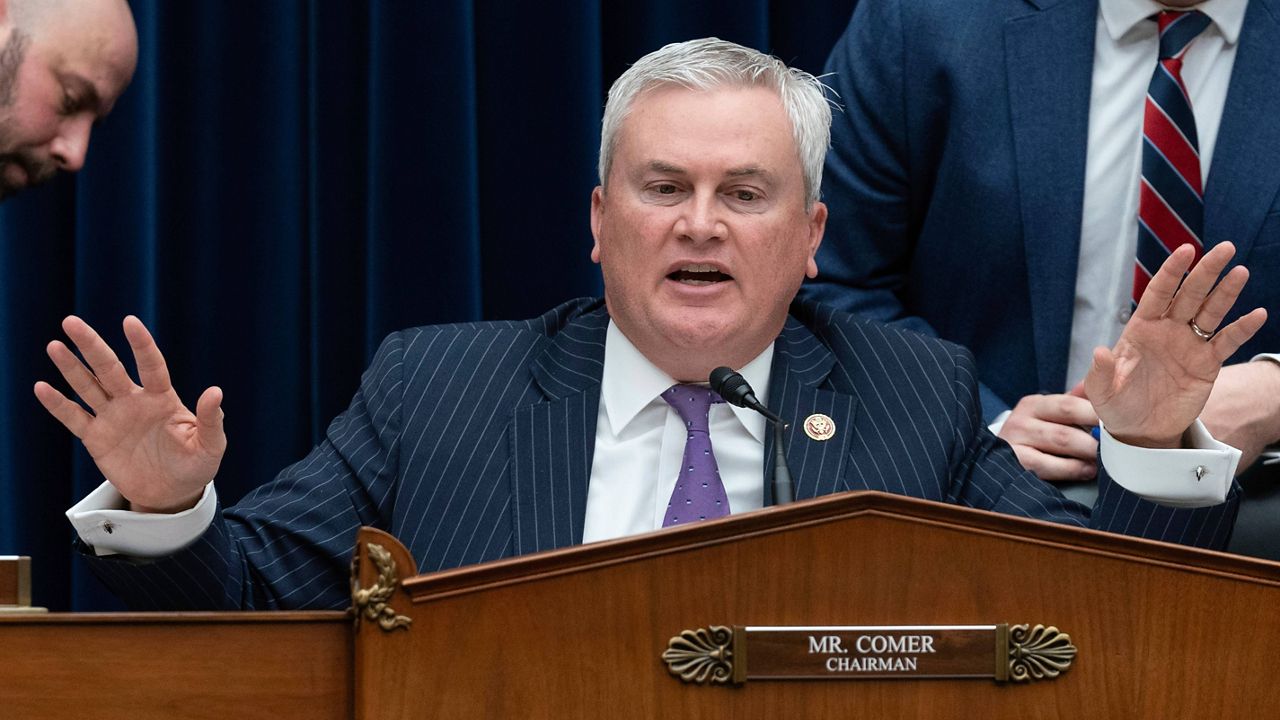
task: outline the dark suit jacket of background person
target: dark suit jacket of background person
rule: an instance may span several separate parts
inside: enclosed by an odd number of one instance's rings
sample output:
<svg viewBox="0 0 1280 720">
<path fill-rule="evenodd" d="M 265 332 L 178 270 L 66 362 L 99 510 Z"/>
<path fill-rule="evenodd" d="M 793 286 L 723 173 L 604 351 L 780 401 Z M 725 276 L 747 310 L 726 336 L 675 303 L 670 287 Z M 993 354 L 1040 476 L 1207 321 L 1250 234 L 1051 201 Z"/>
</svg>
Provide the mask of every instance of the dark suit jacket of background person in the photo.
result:
<svg viewBox="0 0 1280 720">
<path fill-rule="evenodd" d="M 1065 391 L 1081 223 L 1098 0 L 861 0 L 845 33 L 831 52 L 824 79 L 837 93 L 845 112 L 836 112 L 822 193 L 831 213 L 818 259 L 821 276 L 801 294 L 838 308 L 940 336 L 973 350 L 982 387 L 983 415 L 989 422 L 1024 395 Z M 1280 0 L 1249 0 L 1205 193 L 1205 245 L 1231 240 L 1238 246 L 1235 262 L 1247 264 L 1253 276 L 1227 321 L 1255 307 L 1280 308 L 1280 16 Z M 1230 362 L 1239 362 L 1259 352 L 1280 352 L 1280 315 L 1274 316 Z"/>
<path fill-rule="evenodd" d="M 308 456 L 222 514 L 192 547 L 153 563 L 87 556 L 101 578 L 137 608 L 342 608 L 349 604 L 347 576 L 356 530 L 361 525 L 378 526 L 402 540 L 425 572 L 581 543 L 601 386 L 608 315 L 601 300 L 582 299 L 565 304 L 534 320 L 423 327 L 394 333 L 381 345 L 349 409 L 333 421 L 323 442 Z M 812 413 L 823 412 L 833 419 L 837 435 L 827 442 L 813 441 L 797 428 L 788 436 L 787 454 L 798 500 L 846 490 L 873 489 L 1191 544 L 1222 546 L 1234 521 L 1235 490 L 1226 504 L 1203 510 L 1176 510 L 1147 503 L 1105 478 L 1102 497 L 1092 513 L 1021 469 L 1010 447 L 990 434 L 979 416 L 971 355 L 954 345 L 825 309 L 797 304 L 776 343 L 767 402 L 782 416 L 799 422 Z"/>
</svg>

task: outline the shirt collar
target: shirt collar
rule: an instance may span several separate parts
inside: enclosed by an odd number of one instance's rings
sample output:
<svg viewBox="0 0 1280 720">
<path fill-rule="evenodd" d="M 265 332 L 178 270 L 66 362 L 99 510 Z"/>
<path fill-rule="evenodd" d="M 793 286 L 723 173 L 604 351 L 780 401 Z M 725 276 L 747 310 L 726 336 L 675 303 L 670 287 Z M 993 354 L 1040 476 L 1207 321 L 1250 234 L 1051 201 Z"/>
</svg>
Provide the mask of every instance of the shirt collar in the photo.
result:
<svg viewBox="0 0 1280 720">
<path fill-rule="evenodd" d="M 1113 41 L 1119 42 L 1121 38 L 1149 17 L 1167 8 L 1155 0 L 1101 0 L 1099 6 L 1100 14 Z M 1248 0 L 1207 0 L 1188 9 L 1199 10 L 1209 17 L 1213 24 L 1216 25 L 1228 45 L 1234 45 L 1237 41 L 1242 28 Z"/>
<path fill-rule="evenodd" d="M 661 402 L 659 395 L 678 382 L 650 362 L 610 319 L 606 336 L 604 368 L 601 383 L 601 401 L 613 432 L 619 435 L 639 413 L 652 402 Z M 772 366 L 774 344 L 770 343 L 768 347 L 739 371 L 757 393 L 762 402 L 767 403 L 768 382 Z M 758 442 L 764 442 L 765 418 L 753 410 L 730 406 L 736 418 Z"/>
</svg>

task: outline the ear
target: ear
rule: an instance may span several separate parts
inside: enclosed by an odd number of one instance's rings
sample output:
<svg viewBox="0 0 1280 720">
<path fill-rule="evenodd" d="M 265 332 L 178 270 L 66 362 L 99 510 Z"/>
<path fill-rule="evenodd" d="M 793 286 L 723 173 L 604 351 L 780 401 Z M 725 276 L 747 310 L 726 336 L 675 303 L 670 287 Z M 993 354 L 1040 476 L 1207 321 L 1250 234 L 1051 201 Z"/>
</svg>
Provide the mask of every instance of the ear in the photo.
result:
<svg viewBox="0 0 1280 720">
<path fill-rule="evenodd" d="M 590 257 L 594 263 L 599 264 L 601 250 L 600 243 L 604 209 L 604 190 L 603 186 L 596 186 L 593 191 L 591 197 L 591 226 L 594 242 Z"/>
<path fill-rule="evenodd" d="M 816 254 L 820 246 L 825 230 L 825 225 L 828 214 L 825 204 L 821 202 L 815 202 L 809 214 L 808 226 L 809 234 L 808 260 L 805 274 L 810 278 L 816 278 L 818 274 L 818 268 L 816 262 Z"/>
</svg>

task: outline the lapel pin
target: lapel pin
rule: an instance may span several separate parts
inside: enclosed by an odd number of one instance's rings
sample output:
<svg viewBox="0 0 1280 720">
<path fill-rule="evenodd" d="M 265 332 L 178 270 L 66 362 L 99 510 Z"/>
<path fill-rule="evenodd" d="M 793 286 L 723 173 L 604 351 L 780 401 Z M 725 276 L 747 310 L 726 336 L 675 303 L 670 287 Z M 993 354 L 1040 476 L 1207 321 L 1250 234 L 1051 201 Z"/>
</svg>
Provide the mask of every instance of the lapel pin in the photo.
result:
<svg viewBox="0 0 1280 720">
<path fill-rule="evenodd" d="M 824 414 L 816 413 L 807 417 L 803 424 L 806 435 L 811 439 L 817 441 L 825 441 L 831 439 L 835 433 L 835 425 L 831 418 Z"/>
</svg>

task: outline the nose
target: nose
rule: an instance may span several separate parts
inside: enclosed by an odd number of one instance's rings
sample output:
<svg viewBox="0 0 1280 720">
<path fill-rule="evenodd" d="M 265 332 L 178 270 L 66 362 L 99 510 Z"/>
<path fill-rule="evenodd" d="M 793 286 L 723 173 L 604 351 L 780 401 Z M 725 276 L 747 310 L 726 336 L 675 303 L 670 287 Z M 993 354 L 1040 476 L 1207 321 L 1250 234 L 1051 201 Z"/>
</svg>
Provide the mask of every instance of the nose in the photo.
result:
<svg viewBox="0 0 1280 720">
<path fill-rule="evenodd" d="M 92 125 L 92 119 L 87 116 L 77 116 L 67 120 L 59 134 L 52 143 L 50 149 L 52 157 L 60 169 L 72 172 L 78 171 L 83 167 L 88 148 Z"/>
<path fill-rule="evenodd" d="M 674 229 L 678 236 L 696 242 L 704 242 L 721 239 L 725 235 L 726 229 L 719 215 L 720 205 L 715 192 L 697 192 L 692 195 L 688 202 L 683 204 L 683 210 Z"/>
</svg>

